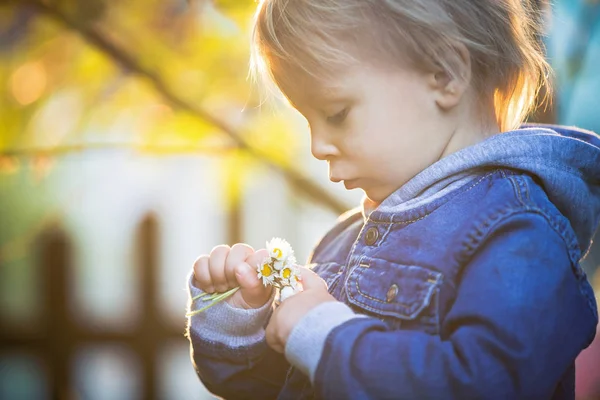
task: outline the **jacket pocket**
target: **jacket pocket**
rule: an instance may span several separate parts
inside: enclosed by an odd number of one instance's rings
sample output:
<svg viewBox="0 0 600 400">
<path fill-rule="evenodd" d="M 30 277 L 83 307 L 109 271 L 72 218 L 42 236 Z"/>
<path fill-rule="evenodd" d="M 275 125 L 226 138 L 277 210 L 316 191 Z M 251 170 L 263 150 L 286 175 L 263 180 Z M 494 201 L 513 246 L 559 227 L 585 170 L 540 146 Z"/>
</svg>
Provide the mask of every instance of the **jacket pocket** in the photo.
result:
<svg viewBox="0 0 600 400">
<path fill-rule="evenodd" d="M 420 266 L 399 264 L 377 259 L 367 259 L 354 269 L 348 278 L 346 285 L 346 290 L 349 302 L 363 312 L 379 318 L 388 323 L 392 328 L 423 330 L 436 335 L 439 331 L 439 317 L 438 302 L 439 290 L 442 280 L 442 273 Z"/>
</svg>

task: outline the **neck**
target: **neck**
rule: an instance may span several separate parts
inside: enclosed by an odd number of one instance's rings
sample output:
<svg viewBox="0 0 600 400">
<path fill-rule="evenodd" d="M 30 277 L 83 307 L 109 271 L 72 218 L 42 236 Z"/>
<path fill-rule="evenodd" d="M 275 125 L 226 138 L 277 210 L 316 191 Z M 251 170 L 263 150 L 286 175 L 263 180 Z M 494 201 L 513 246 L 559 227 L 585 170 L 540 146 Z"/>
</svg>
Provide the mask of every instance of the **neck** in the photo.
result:
<svg viewBox="0 0 600 400">
<path fill-rule="evenodd" d="M 446 144 L 439 158 L 440 159 L 455 152 L 480 142 L 493 135 L 501 133 L 495 117 L 495 113 L 493 103 L 489 104 L 476 105 L 471 101 L 465 101 L 454 110 L 453 115 L 448 116 L 453 120 L 446 126 L 453 126 L 453 129 L 449 136 Z"/>
</svg>

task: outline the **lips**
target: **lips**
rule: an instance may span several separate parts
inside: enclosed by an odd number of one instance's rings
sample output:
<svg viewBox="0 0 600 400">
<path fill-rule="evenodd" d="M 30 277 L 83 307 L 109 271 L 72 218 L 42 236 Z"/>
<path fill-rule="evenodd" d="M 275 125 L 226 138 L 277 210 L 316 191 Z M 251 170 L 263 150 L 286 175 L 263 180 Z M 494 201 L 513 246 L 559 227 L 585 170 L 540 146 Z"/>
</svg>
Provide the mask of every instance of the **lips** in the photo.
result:
<svg viewBox="0 0 600 400">
<path fill-rule="evenodd" d="M 360 178 L 351 179 L 347 179 L 340 177 L 330 176 L 329 180 L 335 183 L 343 182 L 347 190 L 352 189 L 359 187 L 360 179 Z"/>
</svg>

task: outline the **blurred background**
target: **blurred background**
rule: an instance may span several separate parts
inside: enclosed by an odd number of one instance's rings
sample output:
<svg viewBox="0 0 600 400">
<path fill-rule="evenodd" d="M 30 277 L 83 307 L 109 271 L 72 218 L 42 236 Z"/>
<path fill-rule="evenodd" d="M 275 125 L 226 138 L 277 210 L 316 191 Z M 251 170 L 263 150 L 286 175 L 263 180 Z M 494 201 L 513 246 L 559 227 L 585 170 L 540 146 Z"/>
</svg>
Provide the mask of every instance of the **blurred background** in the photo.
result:
<svg viewBox="0 0 600 400">
<path fill-rule="evenodd" d="M 0 399 L 212 399 L 194 373 L 184 332 L 187 275 L 195 258 L 218 244 L 244 241 L 259 249 L 272 236 L 282 236 L 292 243 L 300 260 L 305 260 L 311 248 L 342 212 L 357 205 L 362 194 L 328 182 L 326 165 L 311 158 L 305 120 L 276 100 L 261 106 L 261 93 L 247 81 L 251 16 L 257 4 L 251 0 L 32 0 L 0 1 L 0 290 Z M 600 5 L 598 0 L 557 0 L 545 12 L 547 56 L 557 72 L 554 105 L 533 115 L 530 120 L 574 125 L 600 132 Z M 577 359 L 578 399 L 600 399 L 600 340 Z M 589 276 L 599 282 L 600 246 L 593 247 L 584 264 Z"/>
</svg>

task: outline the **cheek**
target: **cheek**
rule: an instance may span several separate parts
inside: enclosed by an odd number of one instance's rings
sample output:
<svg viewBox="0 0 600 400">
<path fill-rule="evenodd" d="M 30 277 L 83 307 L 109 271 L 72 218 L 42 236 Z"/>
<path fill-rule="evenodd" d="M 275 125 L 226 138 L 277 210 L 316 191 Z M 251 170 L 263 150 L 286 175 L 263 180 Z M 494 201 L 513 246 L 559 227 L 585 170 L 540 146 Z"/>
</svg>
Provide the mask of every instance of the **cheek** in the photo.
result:
<svg viewBox="0 0 600 400">
<path fill-rule="evenodd" d="M 355 124 L 353 124 L 353 133 L 350 137 L 355 137 L 365 147 L 371 148 L 374 147 L 381 147 L 389 143 L 390 139 L 390 133 L 398 131 L 398 121 L 389 113 L 389 109 L 387 110 L 379 104 L 375 103 L 370 106 L 363 109 L 356 116 Z"/>
<path fill-rule="evenodd" d="M 384 101 L 370 102 L 370 106 L 357 109 L 351 122 L 351 129 L 343 135 L 341 150 L 345 157 L 360 165 L 362 169 L 372 170 L 384 176 L 397 175 L 399 167 L 405 168 L 414 163 L 416 158 L 422 153 L 423 139 L 419 133 L 418 116 L 414 115 L 416 111 L 401 104 L 392 106 Z"/>
<path fill-rule="evenodd" d="M 395 158 L 408 147 L 410 147 L 410 135 L 401 118 L 385 113 L 377 113 L 371 117 L 366 125 L 363 137 L 365 147 L 369 149 L 366 153 L 386 159 L 393 156 Z"/>
</svg>

